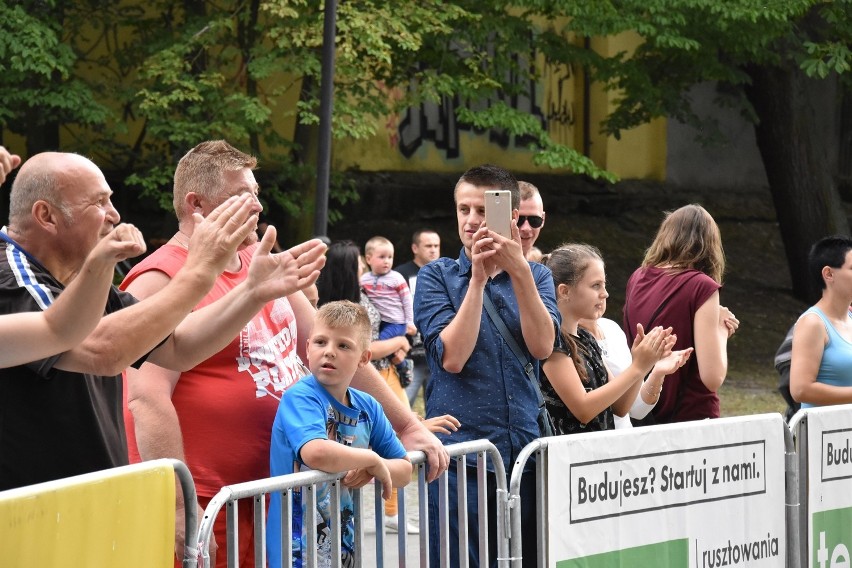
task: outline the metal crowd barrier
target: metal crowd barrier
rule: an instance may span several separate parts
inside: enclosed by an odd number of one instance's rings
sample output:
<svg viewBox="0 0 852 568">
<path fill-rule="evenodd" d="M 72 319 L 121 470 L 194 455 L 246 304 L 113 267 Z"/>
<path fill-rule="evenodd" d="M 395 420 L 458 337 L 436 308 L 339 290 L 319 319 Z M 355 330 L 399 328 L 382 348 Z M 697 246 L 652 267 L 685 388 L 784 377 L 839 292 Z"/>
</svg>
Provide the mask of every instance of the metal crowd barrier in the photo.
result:
<svg viewBox="0 0 852 568">
<path fill-rule="evenodd" d="M 241 500 L 251 500 L 253 505 L 255 567 L 266 567 L 266 507 L 268 494 L 279 491 L 282 495 L 281 506 L 282 532 L 281 536 L 282 566 L 292 566 L 291 534 L 294 489 L 303 488 L 302 496 L 309 510 L 316 509 L 316 484 L 331 483 L 331 498 L 334 502 L 331 531 L 332 550 L 341 550 L 339 509 L 340 481 L 346 473 L 331 474 L 315 471 L 308 471 L 226 486 L 212 499 L 205 510 L 198 533 L 198 547 L 203 568 L 210 568 L 210 545 L 214 522 L 221 509 L 225 508 L 227 531 L 228 567 L 236 567 L 239 556 L 237 528 L 237 515 Z M 507 495 L 505 470 L 501 456 L 494 445 L 486 440 L 475 440 L 445 447 L 451 458 L 456 458 L 458 481 L 460 556 L 463 566 L 467 566 L 467 548 L 466 471 L 468 455 L 475 454 L 478 479 L 479 504 L 485 504 L 486 457 L 493 463 L 496 474 L 498 495 Z M 422 451 L 408 453 L 417 474 L 416 486 L 419 502 L 419 558 L 421 567 L 429 566 L 429 541 L 428 484 L 426 480 L 426 457 Z M 441 567 L 449 567 L 449 537 L 448 477 L 445 472 L 438 480 L 440 508 Z M 384 510 L 380 483 L 375 482 L 376 566 L 380 568 L 385 564 Z M 406 566 L 407 549 L 405 492 L 410 486 L 398 490 L 399 518 L 398 551 L 400 568 Z M 504 511 L 497 510 L 498 556 L 502 559 L 507 558 L 509 546 Z M 487 508 L 480 505 L 479 520 L 481 529 L 479 547 L 487 566 Z M 357 522 L 355 535 L 356 567 L 362 566 L 365 528 L 365 522 Z M 359 519 L 363 519 L 362 490 L 354 490 L 353 501 Z M 308 542 L 316 542 L 316 526 L 312 523 L 306 523 Z M 308 551 L 307 566 L 316 566 L 316 550 L 312 546 Z M 332 554 L 332 566 L 339 567 L 341 563 L 340 554 Z"/>
<path fill-rule="evenodd" d="M 526 446 L 519 455 L 513 466 L 509 486 L 508 505 L 511 554 L 510 565 L 515 568 L 522 567 L 523 555 L 521 532 L 521 499 L 520 495 L 521 479 L 528 460 L 533 456 L 536 462 L 535 477 L 536 522 L 537 534 L 536 543 L 538 566 L 543 567 L 547 565 L 548 535 L 547 527 L 549 523 L 547 470 L 549 441 L 556 438 L 539 438 Z M 807 547 L 801 546 L 800 526 L 806 526 L 806 508 L 799 505 L 806 502 L 807 475 L 803 476 L 800 483 L 799 471 L 805 471 L 806 452 L 797 451 L 791 430 L 784 427 L 785 457 L 785 494 L 788 568 L 796 568 L 807 565 Z M 806 445 L 806 435 L 796 438 Z"/>
<path fill-rule="evenodd" d="M 538 563 L 540 567 L 545 566 L 547 544 L 547 536 L 546 523 L 548 519 L 547 505 L 547 480 L 546 475 L 548 438 L 540 438 L 530 443 L 522 450 L 513 466 L 509 486 L 509 521 L 511 529 L 511 566 L 518 568 L 522 567 L 522 559 L 523 555 L 521 533 L 521 503 L 520 490 L 522 477 L 527 461 L 534 456 L 536 463 L 535 477 L 536 495 L 536 543 Z"/>
<path fill-rule="evenodd" d="M 795 442 L 797 466 L 799 472 L 798 495 L 799 508 L 794 523 L 799 533 L 801 546 L 796 559 L 800 567 L 841 565 L 849 562 L 848 513 L 852 501 L 849 497 L 852 484 L 852 459 L 850 459 L 849 440 L 852 435 L 852 405 L 833 405 L 799 410 L 790 420 L 789 427 Z M 835 529 L 842 538 L 835 549 L 830 537 L 826 539 L 816 524 L 817 519 Z M 825 516 L 838 511 L 846 512 L 844 520 L 825 521 Z M 832 443 L 845 441 L 845 447 L 837 448 L 832 453 Z M 830 460 L 831 456 L 840 457 L 840 460 Z"/>
</svg>

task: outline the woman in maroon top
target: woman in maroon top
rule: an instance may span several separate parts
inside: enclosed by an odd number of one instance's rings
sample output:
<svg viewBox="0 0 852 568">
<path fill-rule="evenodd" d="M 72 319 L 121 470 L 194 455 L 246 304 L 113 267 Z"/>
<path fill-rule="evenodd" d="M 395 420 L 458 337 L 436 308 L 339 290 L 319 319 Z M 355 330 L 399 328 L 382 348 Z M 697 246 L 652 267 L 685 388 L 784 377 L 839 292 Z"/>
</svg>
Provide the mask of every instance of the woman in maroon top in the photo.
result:
<svg viewBox="0 0 852 568">
<path fill-rule="evenodd" d="M 667 378 L 659 395 L 659 401 L 652 413 L 656 423 L 676 422 L 720 417 L 720 409 L 717 391 L 724 381 L 727 371 L 727 340 L 737 329 L 739 322 L 728 309 L 720 305 L 719 293 L 725 262 L 718 225 L 701 205 L 691 204 L 667 214 L 653 242 L 646 252 L 642 265 L 628 280 L 624 310 L 624 327 L 631 343 L 638 323 L 648 329 L 656 325 L 670 326 L 677 337 L 676 350 L 694 347 L 694 356 L 681 368 Z"/>
</svg>

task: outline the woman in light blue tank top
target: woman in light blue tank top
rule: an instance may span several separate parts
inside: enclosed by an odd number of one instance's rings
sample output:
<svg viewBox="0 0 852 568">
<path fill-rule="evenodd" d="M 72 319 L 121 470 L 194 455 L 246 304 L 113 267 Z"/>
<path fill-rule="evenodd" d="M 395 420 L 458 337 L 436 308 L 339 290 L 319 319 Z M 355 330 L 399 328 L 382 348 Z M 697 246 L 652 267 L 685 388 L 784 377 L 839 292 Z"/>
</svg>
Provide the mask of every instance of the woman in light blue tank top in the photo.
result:
<svg viewBox="0 0 852 568">
<path fill-rule="evenodd" d="M 806 408 L 816 406 L 852 403 L 852 315 L 849 310 L 852 299 L 852 239 L 845 236 L 823 238 L 812 247 L 808 261 L 808 273 L 822 294 L 821 299 L 800 317 L 794 330 L 790 380 L 791 395 Z"/>
</svg>

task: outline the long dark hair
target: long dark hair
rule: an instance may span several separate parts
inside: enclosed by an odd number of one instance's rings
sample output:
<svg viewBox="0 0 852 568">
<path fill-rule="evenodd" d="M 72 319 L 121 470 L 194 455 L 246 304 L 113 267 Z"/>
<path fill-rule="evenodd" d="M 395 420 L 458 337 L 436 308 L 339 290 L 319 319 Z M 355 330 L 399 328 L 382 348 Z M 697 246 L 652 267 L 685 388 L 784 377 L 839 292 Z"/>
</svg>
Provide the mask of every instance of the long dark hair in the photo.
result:
<svg viewBox="0 0 852 568">
<path fill-rule="evenodd" d="M 556 290 L 562 284 L 573 287 L 581 281 L 586 270 L 593 260 L 603 261 L 600 251 L 595 246 L 584 244 L 564 244 L 542 258 L 542 263 L 551 269 Z M 589 379 L 584 359 L 589 356 L 585 348 L 580 344 L 569 333 L 562 333 L 563 338 L 569 347 L 573 363 L 583 383 L 587 383 Z"/>
<path fill-rule="evenodd" d="M 360 248 L 349 240 L 343 240 L 332 243 L 328 248 L 326 262 L 317 281 L 318 295 L 318 307 L 332 301 L 347 300 L 357 303 L 360 301 L 359 266 Z"/>
</svg>

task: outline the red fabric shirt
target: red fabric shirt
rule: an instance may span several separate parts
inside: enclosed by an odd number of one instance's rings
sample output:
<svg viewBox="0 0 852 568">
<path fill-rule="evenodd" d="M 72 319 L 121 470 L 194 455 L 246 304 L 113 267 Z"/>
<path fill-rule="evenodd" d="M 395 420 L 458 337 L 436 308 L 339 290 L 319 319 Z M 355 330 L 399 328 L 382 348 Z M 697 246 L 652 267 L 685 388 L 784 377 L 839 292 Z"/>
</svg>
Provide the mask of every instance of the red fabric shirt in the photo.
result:
<svg viewBox="0 0 852 568">
<path fill-rule="evenodd" d="M 688 270 L 675 273 L 655 267 L 638 268 L 628 280 L 624 310 L 624 328 L 631 346 L 636 333 L 636 324 L 641 323 L 645 329 L 649 329 L 649 321 L 658 308 L 662 307 L 651 325 L 671 326 L 678 339 L 673 350 L 679 350 L 694 346 L 694 321 L 696 312 L 721 286 L 704 273 L 696 270 Z M 678 422 L 720 417 L 719 396 L 706 388 L 700 378 L 697 359 L 694 354 L 686 364 L 674 373 L 666 377 L 659 400 L 652 412 L 658 423 Z"/>
<path fill-rule="evenodd" d="M 301 362 L 296 352 L 297 332 L 295 317 L 288 299 L 278 299 L 267 304 L 226 348 L 188 372 L 182 373 L 173 393 L 172 399 L 180 421 L 186 459 L 200 496 L 212 497 L 225 485 L 268 477 L 271 429 L 282 392 L 297 382 L 301 376 L 299 369 Z M 167 245 L 160 248 L 132 269 L 120 287 L 124 289 L 140 275 L 150 270 L 157 270 L 173 277 L 185 262 L 187 253 L 183 248 Z M 220 298 L 246 278 L 253 248 L 239 252 L 242 266 L 238 272 L 224 272 L 217 280 L 212 290 L 196 308 L 202 307 Z M 131 463 L 140 461 L 135 439 L 133 420 L 125 402 L 125 417 Z"/>
</svg>

